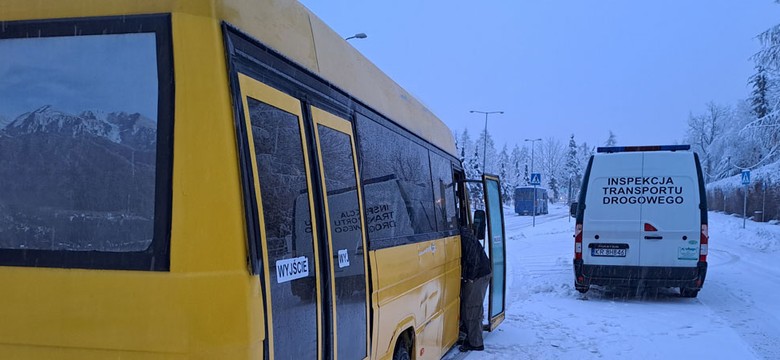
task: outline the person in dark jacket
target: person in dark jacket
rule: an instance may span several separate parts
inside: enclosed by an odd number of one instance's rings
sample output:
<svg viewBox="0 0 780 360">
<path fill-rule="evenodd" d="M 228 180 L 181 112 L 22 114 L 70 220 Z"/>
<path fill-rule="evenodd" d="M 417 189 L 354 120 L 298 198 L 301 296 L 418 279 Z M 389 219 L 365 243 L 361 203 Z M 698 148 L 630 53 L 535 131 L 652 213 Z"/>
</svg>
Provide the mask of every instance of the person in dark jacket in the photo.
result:
<svg viewBox="0 0 780 360">
<path fill-rule="evenodd" d="M 461 231 L 461 265 L 462 273 L 460 313 L 461 322 L 460 323 L 459 350 L 463 352 L 473 350 L 480 351 L 484 350 L 482 331 L 482 325 L 484 309 L 483 303 L 492 272 L 491 263 L 485 252 L 483 247 L 470 228 L 464 227 Z"/>
</svg>

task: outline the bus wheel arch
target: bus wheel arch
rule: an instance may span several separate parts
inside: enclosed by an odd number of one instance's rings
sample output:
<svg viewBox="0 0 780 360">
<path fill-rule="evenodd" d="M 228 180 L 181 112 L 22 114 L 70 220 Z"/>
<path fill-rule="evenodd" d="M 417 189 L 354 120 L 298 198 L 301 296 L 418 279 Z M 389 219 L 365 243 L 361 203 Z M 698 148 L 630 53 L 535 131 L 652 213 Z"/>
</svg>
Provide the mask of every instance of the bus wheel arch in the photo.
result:
<svg viewBox="0 0 780 360">
<path fill-rule="evenodd" d="M 398 337 L 395 343 L 392 360 L 409 360 L 413 359 L 414 337 L 414 332 L 412 328 L 406 328 Z"/>
</svg>

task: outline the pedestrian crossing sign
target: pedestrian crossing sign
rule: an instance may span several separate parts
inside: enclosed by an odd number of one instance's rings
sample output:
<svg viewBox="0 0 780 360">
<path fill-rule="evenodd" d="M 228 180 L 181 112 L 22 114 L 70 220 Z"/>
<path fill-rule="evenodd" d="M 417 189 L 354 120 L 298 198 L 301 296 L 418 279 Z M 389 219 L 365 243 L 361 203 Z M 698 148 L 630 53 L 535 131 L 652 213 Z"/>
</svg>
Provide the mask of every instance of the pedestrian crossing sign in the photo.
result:
<svg viewBox="0 0 780 360">
<path fill-rule="evenodd" d="M 540 185 L 541 183 L 541 174 L 539 173 L 532 173 L 530 177 L 530 184 L 533 185 Z"/>
</svg>

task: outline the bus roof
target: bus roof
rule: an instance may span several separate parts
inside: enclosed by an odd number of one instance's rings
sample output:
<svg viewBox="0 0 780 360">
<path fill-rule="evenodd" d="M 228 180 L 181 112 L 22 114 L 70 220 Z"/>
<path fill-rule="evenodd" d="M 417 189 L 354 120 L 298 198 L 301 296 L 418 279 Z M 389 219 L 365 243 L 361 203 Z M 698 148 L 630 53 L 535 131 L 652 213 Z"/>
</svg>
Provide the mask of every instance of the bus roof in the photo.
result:
<svg viewBox="0 0 780 360">
<path fill-rule="evenodd" d="M 262 0 L 257 1 L 235 0 L 161 0 L 153 1 L 119 0 L 110 1 L 94 0 L 67 1 L 61 0 L 37 0 L 33 8 L 28 0 L 3 0 L 0 4 L 0 21 L 4 21 L 161 13 L 172 13 L 176 16 L 193 16 L 197 19 L 212 18 L 216 27 L 222 20 L 234 26 L 308 70 L 318 75 L 338 88 L 350 94 L 355 99 L 450 154 L 456 156 L 454 139 L 451 131 L 445 124 L 420 102 L 386 75 L 308 9 L 298 2 Z M 211 40 L 223 41 L 219 38 Z"/>
</svg>

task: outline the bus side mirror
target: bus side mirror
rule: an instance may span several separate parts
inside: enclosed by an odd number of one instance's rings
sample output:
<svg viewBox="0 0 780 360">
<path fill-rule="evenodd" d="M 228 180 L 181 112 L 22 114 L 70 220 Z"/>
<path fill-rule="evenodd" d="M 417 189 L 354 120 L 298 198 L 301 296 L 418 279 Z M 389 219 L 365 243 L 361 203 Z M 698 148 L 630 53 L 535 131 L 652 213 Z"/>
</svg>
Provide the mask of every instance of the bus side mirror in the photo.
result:
<svg viewBox="0 0 780 360">
<path fill-rule="evenodd" d="M 570 206 L 570 216 L 572 217 L 576 217 L 578 208 L 578 202 L 572 202 Z"/>
<path fill-rule="evenodd" d="M 486 215 L 484 210 L 475 210 L 473 220 L 474 218 L 474 228 L 475 234 L 478 240 L 485 240 L 486 220 Z"/>
</svg>

